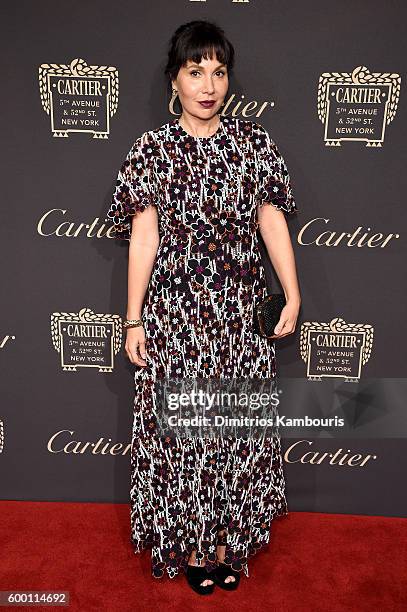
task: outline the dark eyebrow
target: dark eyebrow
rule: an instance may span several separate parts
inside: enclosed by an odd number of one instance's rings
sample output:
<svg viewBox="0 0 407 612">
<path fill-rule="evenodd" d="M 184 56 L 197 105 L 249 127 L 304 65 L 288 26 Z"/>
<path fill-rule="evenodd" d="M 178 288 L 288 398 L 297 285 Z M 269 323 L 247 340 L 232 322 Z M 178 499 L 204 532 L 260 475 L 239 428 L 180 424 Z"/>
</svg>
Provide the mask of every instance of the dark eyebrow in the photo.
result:
<svg viewBox="0 0 407 612">
<path fill-rule="evenodd" d="M 196 63 L 193 63 L 188 66 L 188 68 L 196 67 L 201 68 L 202 68 L 202 65 L 200 65 Z M 217 70 L 222 67 L 226 66 L 226 64 L 221 64 L 215 69 Z"/>
</svg>

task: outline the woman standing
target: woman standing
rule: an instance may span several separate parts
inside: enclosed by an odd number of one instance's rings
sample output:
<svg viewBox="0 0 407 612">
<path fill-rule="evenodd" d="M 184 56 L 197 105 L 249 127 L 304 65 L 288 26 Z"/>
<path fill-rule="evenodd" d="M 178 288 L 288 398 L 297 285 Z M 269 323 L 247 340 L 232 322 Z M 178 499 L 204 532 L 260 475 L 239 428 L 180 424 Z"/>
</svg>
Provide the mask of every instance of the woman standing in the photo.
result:
<svg viewBox="0 0 407 612">
<path fill-rule="evenodd" d="M 154 381 L 160 378 L 273 378 L 276 374 L 274 341 L 253 334 L 253 302 L 266 296 L 267 289 L 255 230 L 259 229 L 284 290 L 287 303 L 282 312 L 275 338 L 294 333 L 300 305 L 300 297 L 292 247 L 284 214 L 296 211 L 286 164 L 269 134 L 258 122 L 219 115 L 228 89 L 228 78 L 233 65 L 234 49 L 218 25 L 196 20 L 178 27 L 171 40 L 166 71 L 174 97 L 178 95 L 182 110 L 181 116 L 139 136 L 132 146 L 120 170 L 108 216 L 113 220 L 116 237 L 129 241 L 128 295 L 126 353 L 136 367 L 131 469 L 131 539 L 136 553 L 148 546 L 152 548 L 152 575 L 158 578 L 166 573 L 172 578 L 183 569 L 192 588 L 202 594 L 211 593 L 216 584 L 229 591 L 238 587 L 241 570 L 248 576 L 247 558 L 269 542 L 271 519 L 288 513 L 279 437 L 251 442 L 242 438 L 211 440 L 200 438 L 161 439 L 156 432 Z"/>
</svg>

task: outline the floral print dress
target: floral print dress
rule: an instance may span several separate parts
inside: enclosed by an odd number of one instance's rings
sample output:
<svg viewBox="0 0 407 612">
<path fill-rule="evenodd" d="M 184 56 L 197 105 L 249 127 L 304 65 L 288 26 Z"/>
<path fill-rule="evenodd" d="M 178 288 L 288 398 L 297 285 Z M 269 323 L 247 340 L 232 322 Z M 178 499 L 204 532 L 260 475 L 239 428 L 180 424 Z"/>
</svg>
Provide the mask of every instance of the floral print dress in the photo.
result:
<svg viewBox="0 0 407 612">
<path fill-rule="evenodd" d="M 288 513 L 279 437 L 252 439 L 160 438 L 156 429 L 153 383 L 158 378 L 271 378 L 276 376 L 275 343 L 253 333 L 253 302 L 268 294 L 258 244 L 257 207 L 269 203 L 288 214 L 297 210 L 285 161 L 266 129 L 256 122 L 220 115 L 220 126 L 211 137 L 193 137 L 187 133 L 176 118 L 158 128 L 144 133 L 133 144 L 119 171 L 108 215 L 114 226 L 114 237 L 130 241 L 132 216 L 153 205 L 157 209 L 160 241 L 142 311 L 146 337 L 147 367 L 136 366 L 131 458 L 131 540 L 136 554 L 147 547 L 151 547 L 152 575 L 160 579 L 166 572 L 171 579 L 186 568 L 192 548 L 209 572 L 216 564 L 217 531 L 226 529 L 226 564 L 248 576 L 248 558 L 269 542 L 272 518 Z"/>
</svg>

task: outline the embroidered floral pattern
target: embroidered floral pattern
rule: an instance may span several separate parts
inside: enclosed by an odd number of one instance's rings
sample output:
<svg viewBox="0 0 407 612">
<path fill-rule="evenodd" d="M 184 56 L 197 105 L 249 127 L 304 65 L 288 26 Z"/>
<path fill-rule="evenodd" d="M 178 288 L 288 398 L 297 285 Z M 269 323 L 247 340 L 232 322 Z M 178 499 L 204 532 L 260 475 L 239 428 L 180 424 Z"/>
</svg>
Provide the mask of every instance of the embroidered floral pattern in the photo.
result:
<svg viewBox="0 0 407 612">
<path fill-rule="evenodd" d="M 154 130 L 146 132 L 135 141 L 120 169 L 108 216 L 114 224 L 115 238 L 131 240 L 131 217 L 151 205 L 157 207 L 160 239 L 143 310 L 148 358 L 148 367 L 136 367 L 131 459 L 131 539 L 136 553 L 149 546 L 152 550 L 152 575 L 158 578 L 166 573 L 172 578 L 185 568 L 193 547 L 209 571 L 215 565 L 217 530 L 226 529 L 226 563 L 249 576 L 247 559 L 268 543 L 272 518 L 288 513 L 279 437 L 250 440 L 244 439 L 160 438 L 156 431 L 153 382 L 161 377 L 180 378 L 209 377 L 232 378 L 273 378 L 276 374 L 274 342 L 255 335 L 252 330 L 253 302 L 266 296 L 267 290 L 258 244 L 257 206 L 266 202 L 289 214 L 297 210 L 286 165 L 270 135 L 259 123 L 220 115 L 220 126 L 213 136 L 201 138 L 191 137 L 175 119 Z"/>
</svg>

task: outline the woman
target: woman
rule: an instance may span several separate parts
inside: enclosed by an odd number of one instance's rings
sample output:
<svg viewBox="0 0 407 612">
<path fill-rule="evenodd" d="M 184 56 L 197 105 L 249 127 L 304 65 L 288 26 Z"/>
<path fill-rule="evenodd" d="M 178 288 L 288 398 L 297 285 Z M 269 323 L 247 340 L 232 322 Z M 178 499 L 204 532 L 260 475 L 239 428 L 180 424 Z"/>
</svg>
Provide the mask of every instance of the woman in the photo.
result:
<svg viewBox="0 0 407 612">
<path fill-rule="evenodd" d="M 242 438 L 211 440 L 204 438 L 160 438 L 156 429 L 154 380 L 165 378 L 271 378 L 276 376 L 274 341 L 253 334 L 253 301 L 268 294 L 255 230 L 259 229 L 288 300 L 275 331 L 277 339 L 294 332 L 300 305 L 294 257 L 284 213 L 293 213 L 296 208 L 285 162 L 267 131 L 258 122 L 219 115 L 225 99 L 235 50 L 217 25 L 195 20 L 178 28 L 171 40 L 166 71 L 173 94 L 182 106 L 181 116 L 141 135 L 133 144 L 119 172 L 108 216 L 113 220 L 116 238 L 129 240 L 128 295 L 126 353 L 136 367 L 133 435 L 131 461 L 131 539 L 136 553 L 151 545 L 153 576 L 160 578 L 166 573 L 172 578 L 183 569 L 192 588 L 202 594 L 212 593 L 216 584 L 229 591 L 238 587 L 241 570 L 248 576 L 247 558 L 269 542 L 271 518 L 288 513 L 279 437 L 251 443 Z"/>
</svg>

